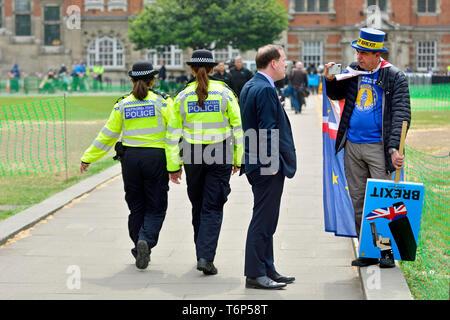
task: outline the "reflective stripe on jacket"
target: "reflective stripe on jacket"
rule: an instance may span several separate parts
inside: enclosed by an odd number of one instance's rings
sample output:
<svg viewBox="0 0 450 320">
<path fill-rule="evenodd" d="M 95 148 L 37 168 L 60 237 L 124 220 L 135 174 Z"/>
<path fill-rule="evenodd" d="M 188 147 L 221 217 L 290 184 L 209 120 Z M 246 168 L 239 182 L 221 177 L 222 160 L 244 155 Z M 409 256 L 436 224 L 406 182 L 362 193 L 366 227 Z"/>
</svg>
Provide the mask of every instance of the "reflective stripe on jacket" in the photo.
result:
<svg viewBox="0 0 450 320">
<path fill-rule="evenodd" d="M 177 96 L 169 112 L 170 116 L 167 129 L 166 141 L 167 145 L 166 148 L 167 168 L 169 172 L 174 172 L 179 170 L 181 165 L 179 141 L 181 137 L 191 144 L 208 144 L 221 142 L 232 136 L 234 137 L 234 165 L 240 166 L 243 152 L 243 133 L 241 125 L 240 109 L 236 98 L 233 92 L 223 82 L 209 79 L 208 96 L 204 103 L 203 109 L 198 104 L 198 98 L 195 92 L 197 82 L 192 82 L 181 92 Z"/>
<path fill-rule="evenodd" d="M 118 138 L 122 135 L 122 142 L 124 146 L 142 147 L 165 148 L 165 139 L 168 120 L 168 110 L 172 101 L 150 91 L 145 99 L 141 100 L 136 99 L 132 94 L 116 103 L 105 126 L 103 127 L 91 145 L 85 152 L 81 161 L 88 163 L 96 161 L 103 157 L 108 151 L 112 149 Z"/>
</svg>

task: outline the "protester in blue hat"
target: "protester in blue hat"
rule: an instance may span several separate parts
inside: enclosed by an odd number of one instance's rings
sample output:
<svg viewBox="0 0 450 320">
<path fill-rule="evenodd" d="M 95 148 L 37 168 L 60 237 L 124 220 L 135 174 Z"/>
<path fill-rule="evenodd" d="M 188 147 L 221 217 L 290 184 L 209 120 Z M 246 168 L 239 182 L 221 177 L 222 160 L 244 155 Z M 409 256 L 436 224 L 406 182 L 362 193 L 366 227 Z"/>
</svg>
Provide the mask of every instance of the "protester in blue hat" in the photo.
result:
<svg viewBox="0 0 450 320">
<path fill-rule="evenodd" d="M 404 157 L 398 154 L 403 121 L 407 121 L 409 126 L 411 118 L 409 89 L 407 79 L 402 71 L 382 58 L 381 53 L 389 51 L 384 47 L 385 32 L 370 28 L 362 28 L 360 32 L 359 38 L 351 42 L 351 46 L 356 49 L 357 61 L 352 63 L 342 74 L 330 74 L 329 69 L 337 63 L 331 62 L 325 65 L 326 90 L 329 98 L 333 100 L 345 99 L 345 103 L 338 129 L 336 140 L 336 154 L 344 147 L 344 166 L 350 194 L 355 214 L 355 224 L 357 233 L 359 238 L 367 178 L 390 180 L 392 172 L 403 167 Z M 392 251 L 388 251 L 381 259 L 365 258 L 361 257 L 351 262 L 353 266 L 362 267 L 379 263 L 381 268 L 395 267 Z"/>
</svg>

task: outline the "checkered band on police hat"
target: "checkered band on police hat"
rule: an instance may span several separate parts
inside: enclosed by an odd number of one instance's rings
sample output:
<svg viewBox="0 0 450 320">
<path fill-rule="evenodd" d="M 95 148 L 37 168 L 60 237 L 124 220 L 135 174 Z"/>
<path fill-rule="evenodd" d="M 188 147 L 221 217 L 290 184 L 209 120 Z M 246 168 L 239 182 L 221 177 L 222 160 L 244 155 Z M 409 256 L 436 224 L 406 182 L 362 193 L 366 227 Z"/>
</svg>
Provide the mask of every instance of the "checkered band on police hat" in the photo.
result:
<svg viewBox="0 0 450 320">
<path fill-rule="evenodd" d="M 158 71 L 154 70 L 152 65 L 150 62 L 144 61 L 140 61 L 135 63 L 134 63 L 131 71 L 129 71 L 129 76 L 132 77 L 143 77 L 150 76 L 154 75 L 158 73 Z"/>
<path fill-rule="evenodd" d="M 216 65 L 218 64 L 214 59 L 211 51 L 204 49 L 200 49 L 194 51 L 190 60 L 190 61 L 185 62 L 189 65 Z"/>
</svg>

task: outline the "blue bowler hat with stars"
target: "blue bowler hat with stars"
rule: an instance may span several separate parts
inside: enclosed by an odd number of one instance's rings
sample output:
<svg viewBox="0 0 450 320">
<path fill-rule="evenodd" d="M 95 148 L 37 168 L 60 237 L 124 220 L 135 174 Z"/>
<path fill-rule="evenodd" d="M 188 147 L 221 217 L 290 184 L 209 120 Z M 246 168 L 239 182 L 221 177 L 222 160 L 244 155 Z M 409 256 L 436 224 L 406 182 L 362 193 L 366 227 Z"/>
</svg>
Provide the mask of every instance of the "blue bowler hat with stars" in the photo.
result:
<svg viewBox="0 0 450 320">
<path fill-rule="evenodd" d="M 362 28 L 360 31 L 360 35 L 358 39 L 351 42 L 351 46 L 356 49 L 363 51 L 378 52 L 387 52 L 388 50 L 383 47 L 384 42 L 385 34 L 384 32 L 376 29 L 370 28 Z"/>
</svg>

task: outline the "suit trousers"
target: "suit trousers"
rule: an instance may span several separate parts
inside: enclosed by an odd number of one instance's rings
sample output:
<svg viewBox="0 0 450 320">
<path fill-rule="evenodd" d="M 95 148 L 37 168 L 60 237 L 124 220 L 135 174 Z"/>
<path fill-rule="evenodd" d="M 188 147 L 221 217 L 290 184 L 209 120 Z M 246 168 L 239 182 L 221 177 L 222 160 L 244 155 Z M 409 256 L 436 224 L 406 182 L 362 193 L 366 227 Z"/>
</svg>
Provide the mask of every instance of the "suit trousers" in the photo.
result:
<svg viewBox="0 0 450 320">
<path fill-rule="evenodd" d="M 196 246 L 196 252 L 197 260 L 203 258 L 209 261 L 214 261 L 217 246 L 223 218 L 223 207 L 231 190 L 229 183 L 232 168 L 232 164 L 208 164 L 203 163 L 199 164 L 184 164 L 187 183 L 187 192 L 192 205 L 192 223 L 194 231 L 194 242 Z"/>
<path fill-rule="evenodd" d="M 347 139 L 344 150 L 344 163 L 345 173 L 354 210 L 355 216 L 355 225 L 358 238 L 360 237 L 360 232 L 362 221 L 363 208 L 364 202 L 367 179 L 370 178 L 388 180 L 392 179 L 386 171 L 385 167 L 384 148 L 382 142 L 374 143 L 363 143 L 361 144 L 353 143 Z"/>
<path fill-rule="evenodd" d="M 125 192 L 125 199 L 130 211 L 128 222 L 129 235 L 135 246 L 140 239 L 147 242 L 150 249 L 156 246 L 161 228 L 165 217 L 168 204 L 168 200 L 169 180 L 166 168 L 166 163 L 165 150 L 160 148 L 151 148 L 125 147 L 124 155 L 121 161 L 122 170 Z M 136 256 L 136 248 L 132 248 L 132 254 Z"/>
<path fill-rule="evenodd" d="M 276 175 L 262 175 L 259 168 L 247 174 L 247 178 L 252 188 L 254 198 L 253 215 L 248 229 L 245 253 L 245 276 L 252 278 L 268 275 L 273 275 L 276 271 L 274 264 L 273 243 L 273 238 L 278 222 L 281 199 L 283 191 L 285 177 L 279 169 Z"/>
</svg>

